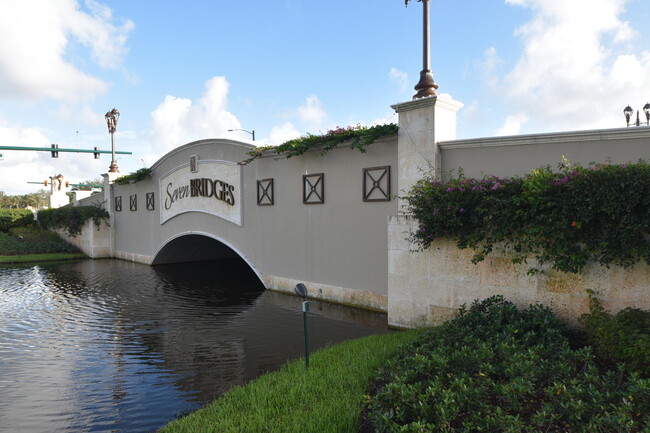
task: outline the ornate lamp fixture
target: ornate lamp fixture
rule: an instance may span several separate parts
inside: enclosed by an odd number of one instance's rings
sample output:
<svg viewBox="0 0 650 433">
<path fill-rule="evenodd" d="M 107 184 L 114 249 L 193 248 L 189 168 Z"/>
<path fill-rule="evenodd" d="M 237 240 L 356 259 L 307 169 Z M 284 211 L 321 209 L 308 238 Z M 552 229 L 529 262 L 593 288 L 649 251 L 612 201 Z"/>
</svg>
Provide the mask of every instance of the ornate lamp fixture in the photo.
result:
<svg viewBox="0 0 650 433">
<path fill-rule="evenodd" d="M 115 173 L 119 172 L 115 157 L 115 144 L 114 135 L 116 131 L 117 126 L 120 114 L 116 108 L 114 108 L 105 114 L 105 120 L 106 120 L 109 133 L 111 136 L 112 161 L 109 167 L 109 173 Z"/>
<path fill-rule="evenodd" d="M 639 109 L 637 112 L 636 121 L 631 125 L 636 126 L 640 126 L 644 124 L 650 126 L 650 103 L 646 103 L 642 108 L 646 118 L 646 122 L 642 123 L 640 119 Z M 634 112 L 634 110 L 628 105 L 623 111 L 626 119 L 627 127 L 631 126 L 630 121 Z"/>
</svg>

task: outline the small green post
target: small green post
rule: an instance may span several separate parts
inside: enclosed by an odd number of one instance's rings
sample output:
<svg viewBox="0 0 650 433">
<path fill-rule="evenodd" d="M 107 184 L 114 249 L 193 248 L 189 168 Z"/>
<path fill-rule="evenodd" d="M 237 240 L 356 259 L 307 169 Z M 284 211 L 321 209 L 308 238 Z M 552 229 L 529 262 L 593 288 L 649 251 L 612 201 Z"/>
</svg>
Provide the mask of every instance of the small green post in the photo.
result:
<svg viewBox="0 0 650 433">
<path fill-rule="evenodd" d="M 310 310 L 310 306 L 309 301 L 303 301 L 302 306 L 303 316 L 304 328 L 304 332 L 305 356 L 306 368 L 310 367 L 309 366 L 309 353 L 310 355 L 309 344 L 308 323 L 307 314 Z"/>
<path fill-rule="evenodd" d="M 307 290 L 306 286 L 302 283 L 298 283 L 295 288 L 295 293 L 303 298 L 302 309 L 303 314 L 304 330 L 305 355 L 306 367 L 307 369 L 309 366 L 309 346 L 308 323 L 307 314 L 310 309 L 309 301 L 307 301 Z"/>
</svg>

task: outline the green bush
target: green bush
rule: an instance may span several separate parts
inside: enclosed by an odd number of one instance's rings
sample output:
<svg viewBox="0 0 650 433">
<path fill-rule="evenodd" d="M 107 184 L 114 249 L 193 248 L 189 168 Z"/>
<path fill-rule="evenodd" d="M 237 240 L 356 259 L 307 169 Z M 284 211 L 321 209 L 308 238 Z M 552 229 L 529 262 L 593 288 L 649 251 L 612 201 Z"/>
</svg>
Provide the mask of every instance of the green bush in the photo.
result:
<svg viewBox="0 0 650 433">
<path fill-rule="evenodd" d="M 10 229 L 10 233 L 0 233 L 0 255 L 7 255 L 44 254 L 51 253 L 79 252 L 78 248 L 68 243 L 61 239 L 54 233 L 42 230 L 32 227 L 23 227 Z"/>
<path fill-rule="evenodd" d="M 650 380 L 640 378 L 638 374 L 614 370 L 601 375 L 589 348 L 571 350 L 565 329 L 547 307 L 537 306 L 521 311 L 500 296 L 473 304 L 469 310 L 461 309 L 458 317 L 433 330 L 427 332 L 383 366 L 368 398 L 366 417 L 378 432 L 619 432 L 646 432 L 650 417 Z"/>
<path fill-rule="evenodd" d="M 288 159 L 295 156 L 299 156 L 312 149 L 319 149 L 318 155 L 321 156 L 333 149 L 344 143 L 349 144 L 352 149 L 356 149 L 362 153 L 366 153 L 366 147 L 382 137 L 397 134 L 399 127 L 395 124 L 385 124 L 368 127 L 360 125 L 346 127 L 348 128 L 337 127 L 324 134 L 319 135 L 311 134 L 295 139 L 290 140 L 278 146 L 271 146 L 259 147 L 248 152 L 249 158 L 243 161 L 242 164 L 247 164 L 260 157 L 270 151 L 276 154 L 285 156 Z"/>
<path fill-rule="evenodd" d="M 592 291 L 590 297 L 590 312 L 580 317 L 580 321 L 584 326 L 597 355 L 605 362 L 611 364 L 620 364 L 621 368 L 638 372 L 645 377 L 650 378 L 650 312 L 634 308 L 625 308 L 613 316 L 605 310 Z"/>
<path fill-rule="evenodd" d="M 96 227 L 99 228 L 102 221 L 108 221 L 109 215 L 107 211 L 100 206 L 67 206 L 56 209 L 49 209 L 40 211 L 38 215 L 38 220 L 42 228 L 47 230 L 56 229 L 65 229 L 70 236 L 74 237 L 80 234 L 82 228 L 88 219 L 92 219 Z"/>
<path fill-rule="evenodd" d="M 522 178 L 500 178 L 493 176 L 480 179 L 465 178 L 462 173 L 456 178 L 443 182 L 428 176 L 418 182 L 405 198 L 408 204 L 405 212 L 419 221 L 419 227 L 410 239 L 423 249 L 427 249 L 434 239 L 446 237 L 456 238 L 459 247 L 475 249 L 474 262 L 482 261 L 492 251 L 495 244 L 502 243 L 509 248 L 515 262 L 525 261 L 529 257 L 535 257 L 539 264 L 550 263 L 553 268 L 567 272 L 578 272 L 591 260 L 601 264 L 629 267 L 642 260 L 650 264 L 650 240 L 644 235 L 650 233 L 650 165 L 644 162 L 619 165 L 598 164 L 587 168 L 571 165 L 565 159 L 559 166 L 559 172 L 553 172 L 549 167 L 541 168 Z"/>
<path fill-rule="evenodd" d="M 31 226 L 35 225 L 33 213 L 28 209 L 16 209 L 12 208 L 10 209 L 0 209 L 0 232 L 8 232 L 12 227 Z"/>
</svg>

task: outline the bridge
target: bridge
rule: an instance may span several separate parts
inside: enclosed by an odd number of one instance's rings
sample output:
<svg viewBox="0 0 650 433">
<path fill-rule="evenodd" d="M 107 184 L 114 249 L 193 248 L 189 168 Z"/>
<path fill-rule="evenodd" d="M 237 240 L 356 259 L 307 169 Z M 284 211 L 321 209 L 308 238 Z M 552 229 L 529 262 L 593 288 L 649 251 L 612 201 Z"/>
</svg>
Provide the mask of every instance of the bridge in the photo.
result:
<svg viewBox="0 0 650 433">
<path fill-rule="evenodd" d="M 633 270 L 631 274 L 606 274 L 596 268 L 579 277 L 545 274 L 528 278 L 525 268 L 515 270 L 501 257 L 472 266 L 466 253 L 444 242 L 424 252 L 415 252 L 405 239 L 416 223 L 399 215 L 402 203 L 399 197 L 429 170 L 439 175 L 462 166 L 467 176 L 524 174 L 542 165 L 556 165 L 565 154 L 571 161 L 585 165 L 592 161 L 628 162 L 650 157 L 650 128 L 628 128 L 465 140 L 456 140 L 456 111 L 463 105 L 446 96 L 434 96 L 393 105 L 399 117 L 399 133 L 376 140 L 364 154 L 345 144 L 320 157 L 317 149 L 289 159 L 269 152 L 244 165 L 252 144 L 223 139 L 208 139 L 182 145 L 164 156 L 151 167 L 151 176 L 136 183 L 122 185 L 112 182 L 118 174 L 106 173 L 104 193 L 79 201 L 79 205 L 101 202 L 110 212 L 110 223 L 98 232 L 91 226 L 81 239 L 72 239 L 93 257 L 113 257 L 151 265 L 225 258 L 244 260 L 267 289 L 291 292 L 299 281 L 306 284 L 314 298 L 388 312 L 389 325 L 411 327 L 437 322 L 455 311 L 460 304 L 499 293 L 523 305 L 541 301 L 572 321 L 588 307 L 587 288 L 604 287 L 604 304 L 617 310 L 631 305 L 650 309 L 650 297 L 644 288 L 650 285 L 650 269 Z M 611 287 L 619 281 L 636 281 L 625 295 Z M 566 285 L 566 290 L 557 291 L 558 281 Z"/>
</svg>

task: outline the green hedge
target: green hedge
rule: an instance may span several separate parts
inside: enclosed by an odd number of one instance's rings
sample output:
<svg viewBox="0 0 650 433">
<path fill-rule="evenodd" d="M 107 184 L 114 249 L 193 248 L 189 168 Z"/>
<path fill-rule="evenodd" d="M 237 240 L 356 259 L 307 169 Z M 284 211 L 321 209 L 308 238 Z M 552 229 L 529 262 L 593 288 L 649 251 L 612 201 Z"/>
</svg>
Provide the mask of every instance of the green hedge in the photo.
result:
<svg viewBox="0 0 650 433">
<path fill-rule="evenodd" d="M 601 372 L 589 347 L 574 349 L 570 347 L 567 331 L 547 307 L 535 306 L 522 311 L 497 296 L 473 304 L 469 310 L 462 309 L 458 317 L 421 336 L 383 366 L 368 398 L 366 418 L 377 432 L 590 432 L 647 432 L 650 424 L 650 380 L 627 370 L 612 370 Z"/>
<path fill-rule="evenodd" d="M 585 328 L 591 343 L 594 347 L 597 355 L 605 362 L 611 365 L 616 365 L 628 370 L 637 371 L 645 377 L 650 378 L 650 312 L 636 308 L 627 307 L 614 315 L 605 310 L 593 292 L 590 292 L 590 312 L 581 317 L 580 322 Z"/>
<path fill-rule="evenodd" d="M 40 211 L 38 215 L 38 220 L 42 228 L 47 230 L 56 229 L 65 229 L 70 236 L 76 236 L 80 234 L 82 228 L 88 219 L 92 219 L 98 230 L 102 221 L 108 221 L 109 215 L 107 211 L 100 206 L 66 206 L 56 209 L 49 209 Z"/>
<path fill-rule="evenodd" d="M 35 224 L 33 213 L 28 209 L 17 209 L 11 208 L 9 209 L 0 209 L 0 232 L 8 232 L 10 228 L 17 227 L 30 226 Z"/>
<path fill-rule="evenodd" d="M 495 244 L 502 243 L 509 249 L 515 263 L 524 262 L 530 257 L 536 258 L 540 266 L 548 262 L 553 268 L 567 272 L 579 272 L 590 260 L 605 265 L 629 267 L 642 260 L 650 264 L 650 242 L 646 236 L 650 231 L 650 165 L 642 161 L 635 164 L 612 165 L 599 164 L 588 167 L 573 166 L 565 160 L 559 166 L 556 173 L 549 167 L 541 168 L 524 177 L 500 178 L 493 176 L 480 179 L 465 178 L 462 173 L 456 178 L 442 182 L 428 176 L 418 182 L 405 198 L 408 204 L 405 212 L 419 221 L 419 227 L 410 239 L 424 250 L 437 238 L 450 237 L 456 239 L 459 248 L 471 248 L 475 250 L 474 263 L 481 261 L 492 252 Z"/>
</svg>

